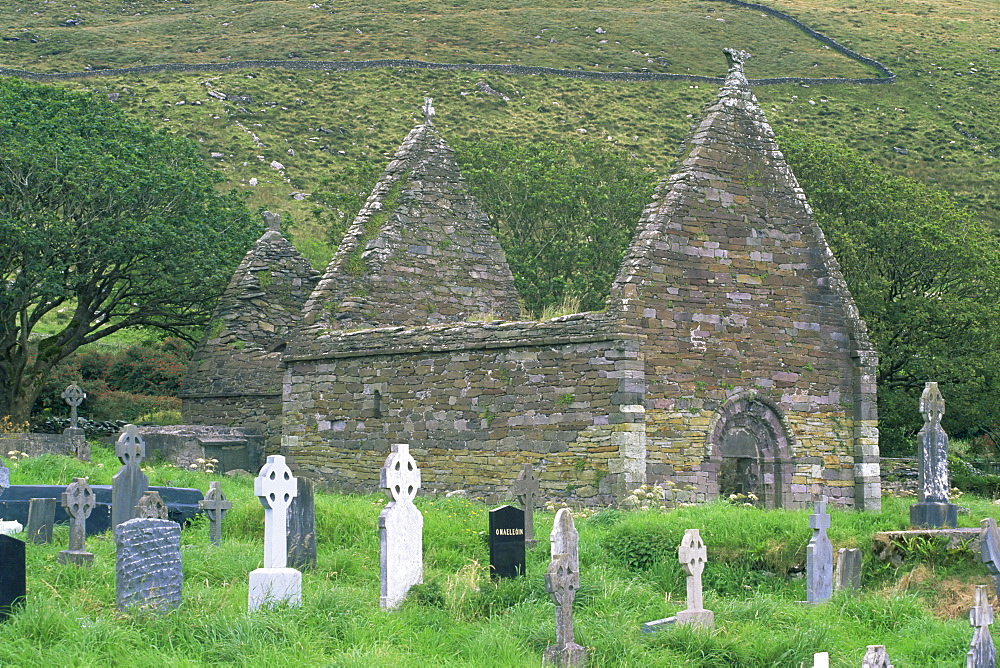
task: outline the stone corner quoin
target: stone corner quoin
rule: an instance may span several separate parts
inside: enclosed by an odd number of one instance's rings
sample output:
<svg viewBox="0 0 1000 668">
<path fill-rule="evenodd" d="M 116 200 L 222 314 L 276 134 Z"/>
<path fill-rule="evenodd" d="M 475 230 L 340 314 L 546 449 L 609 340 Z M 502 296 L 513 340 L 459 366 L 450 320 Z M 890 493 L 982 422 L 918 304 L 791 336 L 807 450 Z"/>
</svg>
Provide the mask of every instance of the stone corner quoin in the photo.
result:
<svg viewBox="0 0 1000 668">
<path fill-rule="evenodd" d="M 424 488 L 487 495 L 506 492 L 525 462 L 537 470 L 541 496 L 599 505 L 618 501 L 627 490 L 644 483 L 667 484 L 671 500 L 695 502 L 732 494 L 754 494 L 765 507 L 801 508 L 822 495 L 836 505 L 872 510 L 880 507 L 875 371 L 878 359 L 836 262 L 742 72 L 746 53 L 730 52 L 730 71 L 716 101 L 707 106 L 675 171 L 661 182 L 643 214 L 603 312 L 579 314 L 541 322 L 516 321 L 517 292 L 505 257 L 430 116 L 407 137 L 379 180 L 322 278 L 316 275 L 277 231 L 267 232 L 248 254 L 221 302 L 217 327 L 197 350 L 182 394 L 186 421 L 222 426 L 249 423 L 266 431 L 269 451 L 283 448 L 298 472 L 338 490 L 371 492 L 378 488 L 379 469 L 393 443 L 409 443 L 424 472 Z"/>
</svg>

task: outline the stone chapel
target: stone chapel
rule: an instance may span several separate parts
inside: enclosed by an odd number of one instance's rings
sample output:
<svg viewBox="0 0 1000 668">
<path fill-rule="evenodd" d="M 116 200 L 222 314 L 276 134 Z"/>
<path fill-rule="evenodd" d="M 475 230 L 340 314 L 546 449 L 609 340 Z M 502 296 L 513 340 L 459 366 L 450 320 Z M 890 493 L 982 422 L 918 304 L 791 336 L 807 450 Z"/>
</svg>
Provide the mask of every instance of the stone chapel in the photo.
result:
<svg viewBox="0 0 1000 668">
<path fill-rule="evenodd" d="M 665 484 L 676 498 L 696 501 L 752 492 L 765 507 L 801 508 L 821 495 L 842 506 L 870 510 L 881 507 L 875 377 L 877 358 L 840 270 L 744 76 L 745 52 L 727 50 L 731 68 L 716 101 L 707 107 L 673 173 L 661 182 L 640 220 L 604 310 L 539 321 L 519 321 L 518 294 L 502 249 L 459 172 L 450 148 L 435 128 L 429 100 L 424 121 L 407 136 L 356 218 L 324 275 L 319 277 L 277 230 L 268 230 L 249 252 L 221 301 L 214 326 L 197 351 L 181 394 L 186 422 L 260 427 L 269 438 L 269 450 L 291 454 L 298 474 L 343 491 L 374 491 L 391 443 L 409 443 L 429 490 L 465 489 L 475 496 L 506 492 L 525 461 L 534 464 L 544 496 L 596 505 L 611 504 L 640 483 Z"/>
</svg>

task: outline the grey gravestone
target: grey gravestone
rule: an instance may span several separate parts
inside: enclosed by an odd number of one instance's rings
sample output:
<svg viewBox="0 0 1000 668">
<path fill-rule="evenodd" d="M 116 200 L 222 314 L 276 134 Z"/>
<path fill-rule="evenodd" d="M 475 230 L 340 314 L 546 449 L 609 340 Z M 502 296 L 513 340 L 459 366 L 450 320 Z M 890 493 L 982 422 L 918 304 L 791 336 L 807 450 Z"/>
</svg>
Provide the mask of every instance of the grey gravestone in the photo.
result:
<svg viewBox="0 0 1000 668">
<path fill-rule="evenodd" d="M 894 668 L 889 659 L 885 646 L 879 645 L 869 645 L 862 660 L 861 668 Z"/>
<path fill-rule="evenodd" d="M 0 622 L 16 612 L 15 608 L 22 604 L 26 596 L 26 575 L 25 542 L 0 533 Z"/>
<path fill-rule="evenodd" d="M 910 506 L 910 522 L 912 526 L 932 528 L 957 526 L 957 506 L 949 502 L 949 482 L 947 457 L 948 447 L 948 437 L 940 424 L 945 411 L 945 403 L 936 382 L 927 382 L 920 399 L 920 411 L 924 418 L 924 424 L 918 435 L 920 445 L 919 458 L 918 502 Z"/>
<path fill-rule="evenodd" d="M 312 481 L 302 476 L 297 476 L 297 494 L 292 500 L 288 510 L 287 541 L 288 566 L 300 570 L 315 568 L 317 555 L 316 540 L 314 486 Z"/>
<path fill-rule="evenodd" d="M 525 543 L 527 548 L 532 548 L 537 545 L 537 541 L 534 537 L 533 526 L 533 511 L 539 491 L 539 484 L 538 479 L 531 464 L 526 462 L 511 488 L 511 493 L 521 501 L 525 516 Z"/>
<path fill-rule="evenodd" d="M 51 542 L 56 508 L 56 500 L 51 498 L 31 498 L 29 505 L 29 510 L 27 524 L 27 537 L 35 544 L 46 544 Z"/>
<path fill-rule="evenodd" d="M 809 526 L 813 531 L 813 535 L 807 546 L 806 567 L 806 601 L 812 603 L 816 603 L 829 599 L 832 594 L 833 586 L 833 550 L 832 545 L 827 535 L 827 530 L 830 526 L 830 516 L 826 511 L 826 499 L 816 502 L 814 512 L 809 518 Z"/>
<path fill-rule="evenodd" d="M 112 478 L 112 512 L 111 527 L 113 528 L 126 521 L 137 517 L 136 505 L 148 486 L 148 479 L 139 467 L 145 458 L 145 444 L 135 425 L 128 424 L 116 441 L 116 455 L 124 466 Z"/>
<path fill-rule="evenodd" d="M 578 666 L 583 664 L 586 656 L 585 649 L 574 642 L 573 611 L 573 603 L 580 584 L 578 544 L 578 534 L 575 528 L 572 514 L 569 509 L 564 508 L 557 511 L 550 539 L 551 560 L 545 578 L 545 587 L 555 603 L 556 609 L 556 644 L 546 649 L 543 658 L 543 664 L 559 666 Z"/>
<path fill-rule="evenodd" d="M 702 540 L 698 529 L 687 529 L 678 549 L 678 559 L 687 575 L 687 608 L 674 616 L 644 624 L 641 630 L 645 633 L 650 633 L 675 624 L 685 624 L 711 628 L 714 624 L 714 612 L 704 609 L 702 576 L 707 558 L 707 548 Z"/>
<path fill-rule="evenodd" d="M 157 491 L 147 490 L 140 498 L 136 505 L 136 515 L 139 518 L 154 519 L 168 519 L 168 508 Z"/>
<path fill-rule="evenodd" d="M 488 539 L 490 559 L 490 577 L 511 578 L 525 574 L 525 512 L 508 504 L 499 508 L 489 511 L 489 534 Z"/>
<path fill-rule="evenodd" d="M 421 484 L 420 472 L 410 452 L 408 444 L 393 444 L 384 466 L 380 472 L 380 487 L 386 490 L 390 500 L 378 518 L 380 533 L 380 573 L 381 587 L 380 606 L 385 609 L 393 609 L 400 605 L 411 587 L 423 581 L 422 540 L 423 516 L 412 502 Z"/>
<path fill-rule="evenodd" d="M 137 518 L 126 521 L 114 529 L 117 559 L 116 564 L 116 602 L 120 611 L 167 611 L 177 608 L 181 602 L 183 579 L 180 546 L 180 525 L 169 520 L 146 518 Z"/>
<path fill-rule="evenodd" d="M 986 518 L 981 521 L 981 557 L 992 577 L 996 594 L 1000 600 L 1000 531 L 994 518 Z"/>
<path fill-rule="evenodd" d="M 248 610 L 252 612 L 262 606 L 273 607 L 280 604 L 301 605 L 301 571 L 287 567 L 287 512 L 292 500 L 297 493 L 297 482 L 282 455 L 270 455 L 254 482 L 254 492 L 264 507 L 265 532 L 264 537 L 264 566 L 249 573 Z"/>
<path fill-rule="evenodd" d="M 209 535 L 211 543 L 215 545 L 220 545 L 222 535 L 221 530 L 223 517 L 232 507 L 232 502 L 227 499 L 221 490 L 219 481 L 212 481 L 208 492 L 203 500 L 199 501 L 199 508 L 206 512 L 209 520 Z"/>
<path fill-rule="evenodd" d="M 862 554 L 859 548 L 839 548 L 836 566 L 834 573 L 834 591 L 849 590 L 860 590 L 861 584 Z"/>
<path fill-rule="evenodd" d="M 975 628 L 969 651 L 968 650 L 966 668 L 996 668 L 996 652 L 991 636 L 989 626 L 994 622 L 994 613 L 993 608 L 988 599 L 988 587 L 984 585 L 978 585 L 975 592 L 975 605 L 970 609 L 969 614 L 970 625 Z"/>
<path fill-rule="evenodd" d="M 96 503 L 96 495 L 87 482 L 87 478 L 74 478 L 74 482 L 70 484 L 62 494 L 61 502 L 70 518 L 70 540 L 69 549 L 58 553 L 58 562 L 63 563 L 71 563 L 77 565 L 91 565 L 95 555 L 86 551 L 86 520 L 90 515 Z"/>
<path fill-rule="evenodd" d="M 4 490 L 10 487 L 10 470 L 0 462 L 0 494 L 3 494 Z"/>
<path fill-rule="evenodd" d="M 78 406 L 85 400 L 87 395 L 77 384 L 73 383 L 66 387 L 61 396 L 71 408 L 70 427 L 64 430 L 64 435 L 75 436 L 81 436 L 85 435 L 84 430 L 79 428 L 78 423 Z"/>
</svg>

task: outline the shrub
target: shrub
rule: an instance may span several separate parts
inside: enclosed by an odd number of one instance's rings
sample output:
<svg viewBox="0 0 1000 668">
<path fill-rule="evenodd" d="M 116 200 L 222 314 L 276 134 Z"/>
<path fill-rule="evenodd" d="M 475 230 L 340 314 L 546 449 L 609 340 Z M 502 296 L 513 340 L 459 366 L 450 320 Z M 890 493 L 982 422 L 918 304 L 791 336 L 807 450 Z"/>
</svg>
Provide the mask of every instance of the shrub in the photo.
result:
<svg viewBox="0 0 1000 668">
<path fill-rule="evenodd" d="M 135 422 L 139 421 L 140 416 L 159 411 L 179 411 L 181 402 L 177 397 L 154 396 L 137 394 L 119 391 L 110 391 L 99 396 L 91 403 L 90 412 L 96 420 L 125 420 L 129 422 Z"/>
</svg>

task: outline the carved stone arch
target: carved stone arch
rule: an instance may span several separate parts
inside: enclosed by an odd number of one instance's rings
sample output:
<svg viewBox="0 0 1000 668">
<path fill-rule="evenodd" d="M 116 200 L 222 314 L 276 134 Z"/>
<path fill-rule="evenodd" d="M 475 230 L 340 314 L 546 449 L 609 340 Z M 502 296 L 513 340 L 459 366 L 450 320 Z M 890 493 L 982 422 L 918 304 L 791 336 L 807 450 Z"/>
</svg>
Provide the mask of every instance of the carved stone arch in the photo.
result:
<svg viewBox="0 0 1000 668">
<path fill-rule="evenodd" d="M 793 450 L 794 438 L 781 411 L 773 401 L 751 390 L 733 396 L 722 405 L 710 422 L 706 440 L 706 455 L 710 465 L 705 468 L 716 474 L 710 484 L 719 496 L 754 493 L 760 506 L 771 508 L 782 507 L 784 501 L 792 501 L 788 498 L 792 470 L 790 454 Z"/>
</svg>

